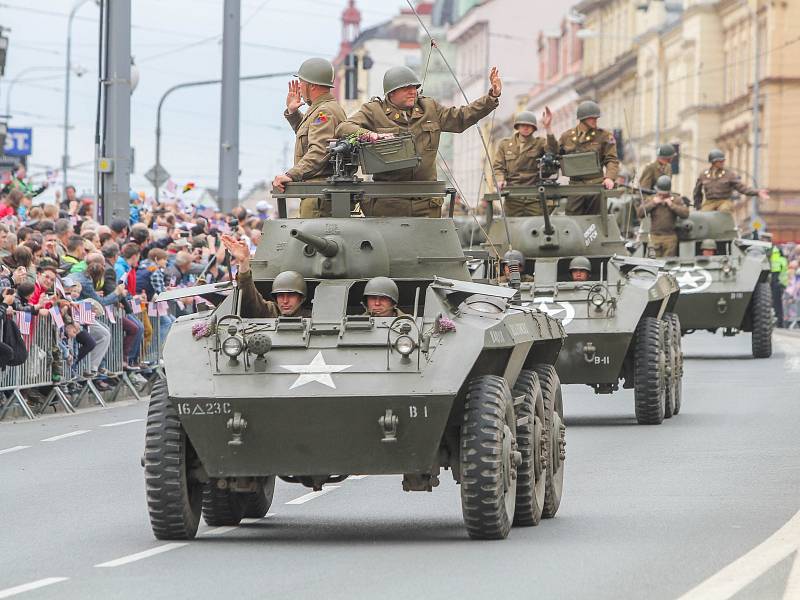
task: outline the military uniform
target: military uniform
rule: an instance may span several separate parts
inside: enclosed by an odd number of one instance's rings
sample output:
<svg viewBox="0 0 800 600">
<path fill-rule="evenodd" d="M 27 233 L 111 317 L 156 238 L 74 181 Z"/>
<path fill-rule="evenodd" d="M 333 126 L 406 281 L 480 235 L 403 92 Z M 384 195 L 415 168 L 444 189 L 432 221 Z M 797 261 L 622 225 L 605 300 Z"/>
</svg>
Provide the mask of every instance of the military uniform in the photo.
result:
<svg viewBox="0 0 800 600">
<path fill-rule="evenodd" d="M 733 212 L 733 203 L 731 196 L 734 190 L 743 195 L 748 196 L 758 195 L 759 191 L 744 185 L 738 175 L 724 168 L 711 167 L 705 171 L 698 177 L 693 193 L 694 207 L 702 211 L 710 211 Z"/>
<path fill-rule="evenodd" d="M 380 173 L 373 176 L 374 181 L 433 181 L 437 179 L 436 160 L 441 132 L 462 132 L 492 112 L 498 106 L 499 100 L 488 94 L 463 107 L 444 107 L 432 98 L 419 97 L 411 109 L 398 108 L 389 101 L 388 97 L 380 98 L 376 97 L 366 103 L 354 114 L 336 128 L 336 138 L 361 133 L 366 130 L 376 133 L 412 134 L 417 152 L 422 160 L 416 168 Z M 395 216 L 440 217 L 443 198 L 382 198 L 365 200 L 361 207 L 366 216 Z"/>
<path fill-rule="evenodd" d="M 327 149 L 329 140 L 334 139 L 337 126 L 346 119 L 346 114 L 330 93 L 326 93 L 316 99 L 308 110 L 304 114 L 299 111 L 292 113 L 284 110 L 284 115 L 296 134 L 296 140 L 294 156 L 294 166 L 285 173 L 294 181 L 323 181 L 333 173 L 333 168 L 328 160 Z M 301 200 L 299 214 L 300 218 L 317 218 L 331 215 L 330 199 L 323 201 L 317 198 L 305 198 Z"/>
<path fill-rule="evenodd" d="M 241 298 L 241 316 L 244 318 L 276 318 L 282 315 L 276 303 L 270 300 L 265 300 L 256 287 L 253 280 L 252 271 L 237 274 L 237 280 Z M 302 316 L 302 302 L 293 313 L 285 316 Z"/>
<path fill-rule="evenodd" d="M 652 194 L 657 179 L 662 175 L 671 176 L 672 174 L 672 167 L 670 162 L 662 163 L 657 160 L 646 165 L 642 171 L 639 180 L 639 186 L 644 194 Z"/>
<path fill-rule="evenodd" d="M 576 127 L 563 133 L 559 139 L 558 148 L 560 154 L 570 154 L 593 151 L 597 153 L 601 167 L 605 167 L 605 174 L 595 176 L 579 177 L 570 178 L 570 183 L 587 184 L 601 184 L 605 178 L 616 180 L 619 170 L 619 163 L 617 155 L 616 142 L 612 133 L 601 128 L 593 129 L 581 121 Z M 566 210 L 567 215 L 588 214 L 600 214 L 600 196 L 594 195 L 577 197 L 568 199 Z"/>
<path fill-rule="evenodd" d="M 654 250 L 656 258 L 677 256 L 678 242 L 675 226 L 677 217 L 686 218 L 689 214 L 689 209 L 680 198 L 673 197 L 671 204 L 655 203 L 656 195 L 645 200 L 644 205 L 637 208 L 640 217 L 650 215 L 650 230 L 648 246 Z"/>
<path fill-rule="evenodd" d="M 498 183 L 505 182 L 507 187 L 534 185 L 539 176 L 538 165 L 538 159 L 542 157 L 548 149 L 555 147 L 557 143 L 553 135 L 548 135 L 547 139 L 531 135 L 526 137 L 516 132 L 513 136 L 501 140 L 497 145 L 492 165 L 495 177 Z M 509 197 L 504 201 L 505 215 L 512 217 L 525 216 L 537 216 L 542 214 L 541 205 L 537 197 L 513 198 Z"/>
</svg>

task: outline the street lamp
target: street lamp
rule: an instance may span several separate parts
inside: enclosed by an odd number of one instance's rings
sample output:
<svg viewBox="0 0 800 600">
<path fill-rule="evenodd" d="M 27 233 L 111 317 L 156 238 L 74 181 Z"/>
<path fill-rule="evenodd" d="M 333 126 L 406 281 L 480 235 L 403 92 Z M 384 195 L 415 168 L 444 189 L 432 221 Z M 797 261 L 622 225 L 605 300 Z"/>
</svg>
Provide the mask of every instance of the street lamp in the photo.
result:
<svg viewBox="0 0 800 600">
<path fill-rule="evenodd" d="M 760 157 L 760 150 L 759 152 L 761 134 L 760 127 L 760 91 L 761 63 L 760 59 L 761 49 L 761 44 L 757 12 L 749 4 L 748 0 L 741 0 L 743 6 L 747 9 L 752 23 L 754 40 L 754 77 L 752 93 L 753 161 L 753 171 L 752 176 L 754 188 L 759 189 Z M 751 201 L 751 223 L 759 218 L 758 196 L 752 196 Z"/>
<path fill-rule="evenodd" d="M 649 52 L 655 61 L 655 110 L 654 129 L 655 145 L 658 146 L 660 142 L 660 123 L 661 101 L 661 76 L 660 58 L 658 53 L 648 46 L 638 46 Z M 596 31 L 589 29 L 581 29 L 575 35 L 580 39 L 602 38 L 623 39 L 634 41 L 632 40 L 636 39 L 628 36 L 618 36 L 610 34 L 602 34 Z"/>
<path fill-rule="evenodd" d="M 216 79 L 212 80 L 205 80 L 181 83 L 173 86 L 166 90 L 160 99 L 157 108 L 157 114 L 155 138 L 156 147 L 155 150 L 155 175 L 154 179 L 155 197 L 155 201 L 159 202 L 159 177 L 161 170 L 160 152 L 161 144 L 161 113 L 163 104 L 166 99 L 171 93 L 180 89 L 216 84 L 222 83 L 222 79 Z M 293 77 L 296 72 L 290 71 L 291 72 L 271 73 L 238 77 L 240 81 L 245 81 L 283 77 Z"/>
</svg>

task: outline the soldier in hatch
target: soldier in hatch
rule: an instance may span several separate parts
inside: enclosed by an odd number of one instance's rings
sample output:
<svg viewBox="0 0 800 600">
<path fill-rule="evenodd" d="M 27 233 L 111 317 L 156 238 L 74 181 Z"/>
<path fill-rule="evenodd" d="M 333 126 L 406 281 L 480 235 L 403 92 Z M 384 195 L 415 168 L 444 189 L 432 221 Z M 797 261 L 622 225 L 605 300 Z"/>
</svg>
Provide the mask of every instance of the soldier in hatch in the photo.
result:
<svg viewBox="0 0 800 600">
<path fill-rule="evenodd" d="M 577 282 L 581 282 L 588 281 L 591 271 L 591 264 L 588 258 L 583 256 L 576 256 L 569 263 L 569 268 L 571 280 Z"/>
<path fill-rule="evenodd" d="M 223 235 L 220 240 L 238 264 L 237 280 L 241 295 L 242 318 L 276 318 L 280 316 L 302 316 L 302 306 L 307 293 L 306 283 L 302 275 L 294 271 L 285 271 L 278 274 L 273 282 L 272 291 L 273 301 L 264 299 L 256 287 L 254 283 L 250 266 L 250 252 L 247 243 L 228 235 Z"/>
<path fill-rule="evenodd" d="M 704 239 L 701 243 L 700 248 L 701 252 L 701 256 L 712 256 L 716 255 L 717 249 L 717 245 L 714 239 Z"/>
<path fill-rule="evenodd" d="M 649 247 L 654 251 L 655 258 L 677 256 L 678 240 L 675 228 L 677 217 L 686 218 L 689 214 L 689 209 L 684 203 L 682 199 L 671 194 L 671 177 L 663 175 L 658 178 L 655 185 L 656 195 L 649 198 L 643 204 L 636 208 L 641 219 L 647 214 L 651 219 L 649 239 Z"/>
<path fill-rule="evenodd" d="M 507 251 L 500 262 L 501 275 L 498 278 L 498 283 L 503 284 L 507 284 L 511 281 L 512 264 L 516 264 L 519 270 L 521 282 L 534 282 L 534 276 L 525 273 L 525 257 L 520 251 L 511 249 Z"/>
<path fill-rule="evenodd" d="M 664 144 L 659 146 L 656 160 L 648 164 L 643 169 L 639 181 L 639 186 L 643 194 L 653 194 L 654 187 L 657 180 L 661 175 L 672 176 L 672 168 L 671 163 L 675 155 L 675 148 L 670 144 Z"/>
<path fill-rule="evenodd" d="M 377 317 L 397 317 L 406 314 L 396 307 L 399 300 L 399 291 L 395 282 L 391 278 L 380 276 L 370 279 L 366 284 L 363 297 L 363 302 L 367 310 L 366 315 Z"/>
<path fill-rule="evenodd" d="M 489 73 L 490 87 L 487 94 L 465 106 L 457 107 L 444 107 L 437 100 L 418 95 L 422 84 L 416 74 L 408 66 L 391 67 L 385 74 L 383 79 L 384 97 L 371 99 L 347 120 L 336 128 L 336 137 L 344 137 L 352 135 L 366 136 L 374 141 L 386 137 L 402 134 L 412 134 L 416 150 L 422 160 L 416 168 L 380 173 L 373 176 L 374 181 L 433 181 L 437 179 L 436 161 L 441 132 L 461 133 L 492 112 L 498 105 L 502 89 L 502 82 L 497 68 L 493 67 Z M 440 217 L 443 198 L 382 198 L 364 200 L 360 206 L 366 216 L 375 217 L 387 216 Z"/>
<path fill-rule="evenodd" d="M 708 160 L 711 166 L 699 176 L 696 182 L 693 195 L 695 209 L 708 212 L 709 211 L 733 212 L 733 201 L 731 197 L 734 191 L 745 196 L 758 196 L 763 200 L 769 199 L 769 194 L 765 189 L 757 190 L 744 185 L 738 175 L 729 170 L 725 169 L 725 155 L 720 149 L 713 149 L 708 156 Z"/>
</svg>

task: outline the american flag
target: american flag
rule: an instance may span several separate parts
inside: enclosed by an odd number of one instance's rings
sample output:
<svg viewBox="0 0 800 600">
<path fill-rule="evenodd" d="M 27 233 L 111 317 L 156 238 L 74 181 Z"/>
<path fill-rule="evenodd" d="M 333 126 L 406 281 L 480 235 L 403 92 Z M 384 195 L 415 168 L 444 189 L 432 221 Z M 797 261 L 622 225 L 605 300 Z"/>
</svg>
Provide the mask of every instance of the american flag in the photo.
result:
<svg viewBox="0 0 800 600">
<path fill-rule="evenodd" d="M 54 287 L 56 292 L 60 294 L 62 297 L 66 297 L 66 293 L 62 283 L 60 277 L 57 277 L 55 280 Z"/>
<path fill-rule="evenodd" d="M 116 323 L 116 319 L 113 308 L 110 306 L 105 306 L 105 313 L 107 318 L 109 322 L 113 324 Z"/>
<path fill-rule="evenodd" d="M 149 302 L 148 305 L 148 310 L 147 312 L 148 316 L 153 317 L 158 316 L 158 310 L 155 302 Z"/>
<path fill-rule="evenodd" d="M 136 300 L 135 300 L 131 302 L 131 309 L 134 315 L 135 314 L 140 314 L 142 311 L 142 307 L 140 302 Z"/>
<path fill-rule="evenodd" d="M 15 320 L 18 327 L 22 335 L 26 336 L 30 335 L 31 331 L 31 327 L 32 317 L 30 313 L 22 311 L 16 311 L 15 314 Z"/>
<path fill-rule="evenodd" d="M 91 325 L 96 323 L 94 312 L 92 309 L 92 304 L 87 301 L 80 302 L 73 306 L 73 317 L 76 322 L 83 325 Z"/>
<path fill-rule="evenodd" d="M 57 306 L 54 306 L 49 309 L 49 311 L 55 325 L 60 329 L 64 329 L 64 322 L 60 310 Z"/>
<path fill-rule="evenodd" d="M 156 303 L 157 307 L 157 315 L 160 316 L 165 316 L 167 315 L 169 311 L 169 307 L 167 302 L 158 302 Z"/>
</svg>

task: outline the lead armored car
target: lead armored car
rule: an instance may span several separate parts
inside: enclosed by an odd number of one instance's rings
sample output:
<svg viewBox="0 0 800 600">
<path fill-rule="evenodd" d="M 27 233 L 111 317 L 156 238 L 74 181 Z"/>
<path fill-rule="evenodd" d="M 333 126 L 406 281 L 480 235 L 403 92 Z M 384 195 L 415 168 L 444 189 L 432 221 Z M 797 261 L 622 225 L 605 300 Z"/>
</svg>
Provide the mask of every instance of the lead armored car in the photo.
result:
<svg viewBox="0 0 800 600">
<path fill-rule="evenodd" d="M 753 358 L 766 358 L 772 355 L 772 333 L 773 323 L 769 257 L 770 243 L 741 238 L 731 213 L 694 211 L 685 219 L 679 219 L 676 225 L 679 241 L 678 257 L 667 259 L 666 267 L 677 279 L 681 292 L 674 310 L 679 317 L 683 333 L 688 334 L 698 330 L 721 331 L 724 336 L 732 336 L 742 332 L 751 332 L 751 346 Z M 703 241 L 708 239 L 713 240 L 716 246 L 714 256 L 703 256 L 700 247 Z M 644 219 L 642 227 L 642 239 L 646 243 L 650 219 Z"/>
<path fill-rule="evenodd" d="M 620 233 L 616 218 L 607 211 L 607 192 L 600 185 L 558 185 L 556 178 L 561 171 L 566 176 L 586 174 L 586 168 L 599 168 L 594 152 L 560 157 L 548 155 L 541 160 L 538 186 L 505 188 L 503 197 L 537 198 L 543 207 L 571 197 L 599 194 L 601 198 L 601 215 L 569 216 L 562 214 L 497 219 L 490 210 L 489 242 L 499 249 L 510 246 L 524 254 L 523 272 L 534 275 L 534 281 L 519 283 L 522 305 L 532 306 L 559 318 L 569 335 L 555 365 L 562 384 L 588 384 L 599 394 L 612 393 L 622 387 L 633 389 L 636 419 L 640 424 L 657 424 L 679 412 L 681 407 L 683 367 L 679 318 L 674 311 L 679 291 L 675 278 L 663 270 L 663 262 L 631 255 Z M 569 263 L 578 255 L 588 258 L 591 265 L 589 280 L 584 282 L 571 281 Z M 492 205 L 501 199 L 491 193 L 484 198 Z"/>
<path fill-rule="evenodd" d="M 170 330 L 163 352 L 166 381 L 155 385 L 150 402 L 144 462 L 148 508 L 153 532 L 158 539 L 194 538 L 201 515 L 209 525 L 235 525 L 244 517 L 262 517 L 270 507 L 276 478 L 316 490 L 352 475 L 398 474 L 406 491 L 430 491 L 438 485 L 441 469 L 450 469 L 461 490 L 462 513 L 468 534 L 474 538 L 505 538 L 512 524 L 536 525 L 542 516 L 553 517 L 560 506 L 565 457 L 565 429 L 560 384 L 554 365 L 565 335 L 560 322 L 533 308 L 510 303 L 516 290 L 471 282 L 452 218 L 351 218 L 351 205 L 364 198 L 439 196 L 446 194 L 444 182 L 375 183 L 362 181 L 354 175 L 359 164 L 365 172 L 416 165 L 410 138 L 365 145 L 351 140 L 330 147 L 337 173 L 326 183 L 288 183 L 285 193 L 277 193 L 280 219 L 267 221 L 252 267 L 256 287 L 267 298 L 275 276 L 288 268 L 302 273 L 308 285 L 307 315 L 272 319 L 248 317 L 237 287 L 228 282 L 190 291 L 224 298 L 212 311 L 179 318 Z M 397 281 L 403 317 L 385 318 L 365 317 L 361 299 L 367 279 L 381 274 Z M 286 219 L 286 197 L 330 198 L 334 217 L 311 220 Z"/>
</svg>

